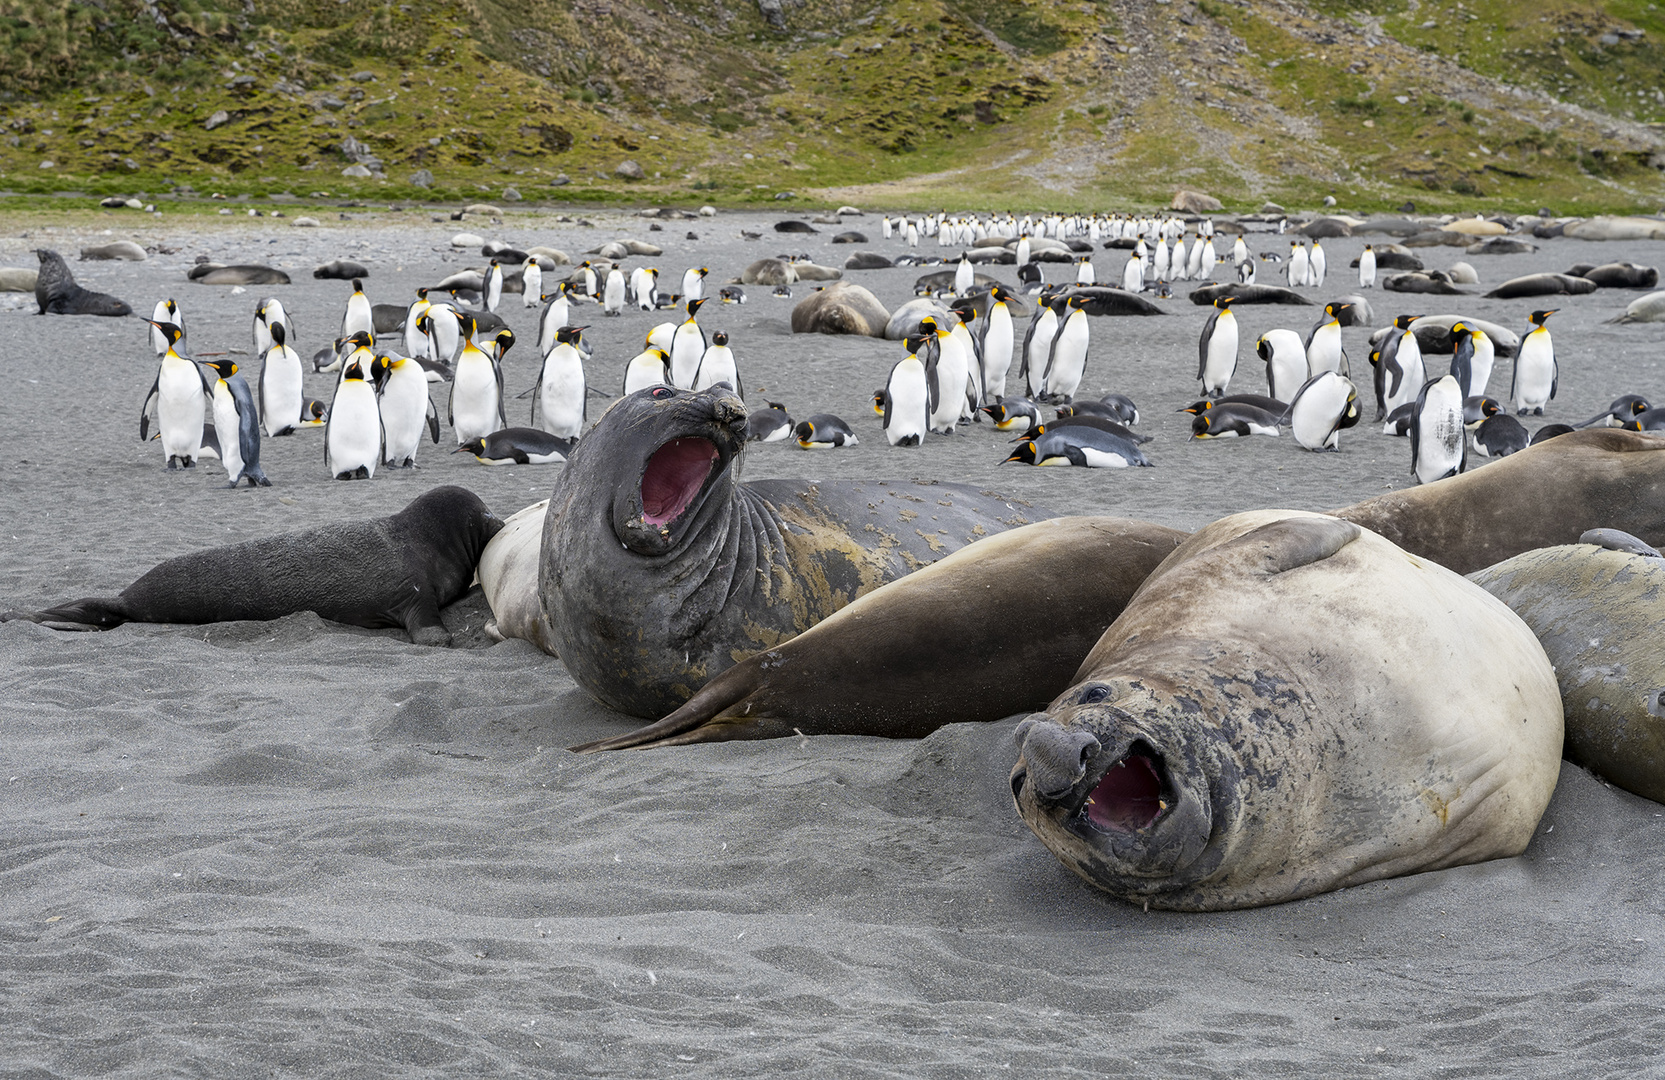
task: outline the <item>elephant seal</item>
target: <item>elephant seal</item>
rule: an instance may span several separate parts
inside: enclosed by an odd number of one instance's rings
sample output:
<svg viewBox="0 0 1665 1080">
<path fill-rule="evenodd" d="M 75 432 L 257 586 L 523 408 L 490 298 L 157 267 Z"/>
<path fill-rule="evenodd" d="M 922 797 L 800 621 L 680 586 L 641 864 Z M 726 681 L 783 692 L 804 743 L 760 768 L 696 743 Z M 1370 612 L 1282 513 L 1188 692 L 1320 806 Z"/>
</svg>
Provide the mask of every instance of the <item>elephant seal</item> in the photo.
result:
<svg viewBox="0 0 1665 1080">
<path fill-rule="evenodd" d="M 938 319 L 945 326 L 951 327 L 955 320 L 944 304 L 932 297 L 919 297 L 905 303 L 889 316 L 883 336 L 888 340 L 899 341 L 919 333 L 921 320 L 928 316 Z"/>
<path fill-rule="evenodd" d="M 1162 308 L 1137 293 L 1111 286 L 1086 286 L 1071 284 L 1044 290 L 1039 299 L 1039 303 L 1048 303 L 1056 297 L 1083 297 L 1082 309 L 1090 316 L 1159 316 L 1167 314 Z M 1014 318 L 1018 313 L 1014 310 Z"/>
<path fill-rule="evenodd" d="M 1479 284 L 1479 279 L 1478 273 L 1472 265 L 1466 262 L 1458 261 L 1447 268 L 1446 273 L 1449 280 L 1455 284 Z"/>
<path fill-rule="evenodd" d="M 1200 306 L 1211 305 L 1216 299 L 1229 296 L 1238 304 L 1258 304 L 1313 305 L 1313 301 L 1292 290 L 1283 287 L 1229 283 L 1203 286 L 1189 293 L 1189 298 L 1193 304 Z"/>
<path fill-rule="evenodd" d="M 1514 237 L 1494 236 L 1468 245 L 1465 249 L 1465 253 L 1473 255 L 1497 255 L 1531 253 L 1538 251 L 1538 245 Z"/>
<path fill-rule="evenodd" d="M 1484 295 L 1488 298 L 1510 299 L 1514 298 L 1551 295 L 1584 295 L 1595 291 L 1598 287 L 1595 281 L 1582 277 L 1553 273 L 1538 273 L 1510 279 Z"/>
<path fill-rule="evenodd" d="M 831 238 L 830 242 L 834 244 L 848 244 L 852 243 L 865 244 L 870 242 L 866 235 L 858 231 L 845 231 L 837 234 Z"/>
<path fill-rule="evenodd" d="M 36 269 L 6 267 L 0 269 L 0 292 L 19 292 L 30 293 L 34 292 L 40 274 Z"/>
<path fill-rule="evenodd" d="M 790 264 L 794 275 L 798 281 L 834 281 L 842 278 L 842 270 L 838 268 L 818 265 L 808 261 L 795 261 Z"/>
<path fill-rule="evenodd" d="M 1526 551 L 1573 543 L 1589 528 L 1618 528 L 1656 546 L 1665 545 L 1665 436 L 1610 428 L 1593 428 L 1565 433 L 1480 468 L 1438 482 L 1372 497 L 1333 514 L 1375 531 L 1406 550 L 1465 575 Z"/>
<path fill-rule="evenodd" d="M 1388 291 L 1437 295 L 1472 295 L 1452 285 L 1447 275 L 1436 273 L 1407 272 L 1390 275 L 1383 278 L 1381 282 L 1382 288 Z"/>
<path fill-rule="evenodd" d="M 1590 542 L 1530 551 L 1470 575 L 1470 579 L 1507 604 L 1534 631 L 1557 672 L 1566 722 L 1565 757 L 1633 793 L 1665 803 L 1665 654 L 1659 649 L 1659 629 L 1665 621 L 1665 562 L 1650 548 L 1588 533 Z"/>
<path fill-rule="evenodd" d="M 870 291 L 859 285 L 845 282 L 837 282 L 832 285 L 811 294 L 798 302 L 793 308 L 790 321 L 792 333 L 814 333 L 883 337 L 891 315 Z"/>
<path fill-rule="evenodd" d="M 1187 535 L 1162 526 L 1113 517 L 1070 517 L 1044 521 L 979 540 L 926 567 L 866 594 L 801 634 L 721 672 L 670 717 L 635 731 L 573 749 L 591 751 L 812 734 L 922 737 L 946 723 L 994 720 L 1033 708 L 1065 689 L 1081 661 L 1148 575 Z M 1038 613 L 1018 634 L 998 613 L 1021 608 Z M 944 634 L 921 634 L 921 626 L 948 629 Z"/>
<path fill-rule="evenodd" d="M 1619 240 L 1650 240 L 1665 239 L 1665 222 L 1654 218 L 1632 217 L 1597 217 L 1566 224 L 1563 229 L 1563 236 L 1594 241 Z"/>
<path fill-rule="evenodd" d="M 283 285 L 292 284 L 288 273 L 270 267 L 257 265 L 226 265 L 211 263 L 201 263 L 192 267 L 187 275 L 188 280 L 207 285 Z"/>
<path fill-rule="evenodd" d="M 1624 262 L 1598 265 L 1583 263 L 1578 264 L 1566 271 L 1567 275 L 1582 277 L 1595 282 L 1599 288 L 1656 288 L 1660 277 L 1657 268 L 1640 266 L 1633 263 Z"/>
<path fill-rule="evenodd" d="M 155 566 L 115 598 L 88 598 L 38 612 L 6 612 L 0 619 L 22 618 L 61 629 L 109 629 L 127 622 L 198 624 L 238 620 L 270 620 L 309 610 L 330 621 L 370 628 L 403 628 L 417 644 L 446 644 L 451 639 L 440 618 L 440 608 L 466 593 L 483 549 L 502 524 L 473 493 L 457 486 L 441 486 L 424 493 L 396 514 L 387 517 L 284 534 L 181 555 Z"/>
<path fill-rule="evenodd" d="M 144 248 L 132 241 L 117 241 L 112 243 L 80 249 L 79 257 L 81 261 L 146 261 L 147 254 Z"/>
<path fill-rule="evenodd" d="M 1307 237 L 1322 239 L 1351 237 L 1354 233 L 1351 224 L 1346 220 L 1333 217 L 1320 217 L 1301 226 L 1295 231 Z"/>
<path fill-rule="evenodd" d="M 1634 300 L 1628 305 L 1625 312 L 1606 322 L 1625 324 L 1634 323 L 1665 322 L 1665 291 L 1659 291 L 1645 295 Z"/>
<path fill-rule="evenodd" d="M 338 259 L 316 267 L 313 272 L 313 278 L 323 280 L 339 280 L 350 281 L 369 277 L 369 270 L 361 264 L 347 260 Z"/>
<path fill-rule="evenodd" d="M 777 233 L 816 234 L 820 231 L 805 222 L 796 220 L 785 220 L 776 223 L 773 227 Z"/>
<path fill-rule="evenodd" d="M 712 677 L 750 655 L 781 644 L 867 592 L 937 560 L 982 536 L 1053 515 L 969 486 L 933 483 L 736 481 L 737 462 L 745 446 L 747 410 L 739 398 L 720 386 L 696 393 L 661 386 L 636 392 L 616 402 L 577 445 L 554 486 L 543 535 L 539 590 L 556 652 L 579 685 L 607 707 L 649 720 L 668 715 Z"/>
<path fill-rule="evenodd" d="M 975 247 L 965 252 L 965 256 L 970 263 L 977 265 L 999 264 L 1004 265 L 1016 265 L 1016 253 L 1000 248 Z"/>
<path fill-rule="evenodd" d="M 1408 252 L 1395 251 L 1385 248 L 1375 248 L 1372 253 L 1376 256 L 1378 270 L 1422 271 L 1426 266 L 1421 259 Z M 1356 269 L 1359 264 L 1359 258 L 1355 257 L 1349 266 Z"/>
<path fill-rule="evenodd" d="M 844 270 L 868 270 L 889 268 L 894 265 L 890 259 L 877 253 L 869 251 L 858 251 L 849 256 L 844 263 Z"/>
<path fill-rule="evenodd" d="M 34 252 L 40 263 L 34 288 L 39 314 L 90 315 L 121 317 L 131 314 L 132 310 L 126 303 L 112 296 L 87 290 L 78 285 L 63 259 L 56 251 L 37 248 Z"/>
<path fill-rule="evenodd" d="M 1409 218 L 1398 217 L 1394 218 L 1369 218 L 1362 225 L 1353 226 L 1354 235 L 1378 233 L 1405 238 L 1416 234 L 1427 228 L 1425 224 Z"/>
<path fill-rule="evenodd" d="M 949 269 L 934 272 L 918 277 L 914 282 L 913 291 L 916 296 L 954 290 L 957 270 Z M 986 290 L 994 285 L 1006 283 L 988 275 L 974 272 L 974 288 L 979 286 Z"/>
<path fill-rule="evenodd" d="M 554 643 L 542 611 L 538 582 L 542 542 L 549 500 L 545 499 L 521 510 L 504 520 L 503 528 L 490 539 L 480 557 L 477 570 L 478 579 L 494 617 L 484 628 L 487 635 L 499 641 L 515 638 L 529 641 L 546 653 L 555 655 Z"/>
<path fill-rule="evenodd" d="M 742 273 L 740 281 L 744 284 L 775 286 L 792 284 L 798 279 L 790 263 L 785 260 L 773 258 L 764 258 L 755 261 L 746 267 Z"/>
<path fill-rule="evenodd" d="M 1016 729 L 1020 755 L 1010 777 L 1015 803 L 1024 821 L 1063 864 L 1093 885 L 1127 901 L 1177 911 L 1227 910 L 1283 902 L 1378 879 L 1517 855 L 1525 849 L 1556 786 L 1563 734 L 1560 696 L 1545 652 L 1522 621 L 1478 586 L 1346 521 L 1291 511 L 1258 511 L 1223 518 L 1190 537 L 1150 576 L 1086 658 L 1071 688 Z"/>
</svg>

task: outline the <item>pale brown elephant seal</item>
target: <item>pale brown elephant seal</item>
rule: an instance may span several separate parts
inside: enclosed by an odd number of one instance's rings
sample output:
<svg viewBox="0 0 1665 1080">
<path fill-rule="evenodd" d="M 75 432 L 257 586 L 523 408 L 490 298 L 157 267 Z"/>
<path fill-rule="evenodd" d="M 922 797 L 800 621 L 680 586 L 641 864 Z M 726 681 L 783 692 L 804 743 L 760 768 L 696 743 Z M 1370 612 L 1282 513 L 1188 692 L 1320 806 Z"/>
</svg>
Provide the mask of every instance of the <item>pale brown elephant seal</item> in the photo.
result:
<svg viewBox="0 0 1665 1080">
<path fill-rule="evenodd" d="M 1596 772 L 1618 786 L 1656 802 L 1665 802 L 1665 648 L 1665 562 L 1653 548 L 1622 533 L 1601 529 L 1586 535 L 1589 542 L 1530 551 L 1470 575 L 1471 579 L 1508 605 L 1534 631 L 1557 672 L 1566 723 L 1565 758 Z"/>
<path fill-rule="evenodd" d="M 1629 532 L 1656 546 L 1665 545 L 1665 435 L 1600 428 L 1569 432 L 1459 476 L 1377 496 L 1333 513 L 1377 532 L 1406 549 L 1464 575 L 1532 549 L 1574 543 L 1584 531 L 1604 526 Z"/>
<path fill-rule="evenodd" d="M 791 314 L 792 333 L 814 333 L 884 337 L 890 314 L 872 293 L 861 285 L 840 281 L 809 295 L 797 303 Z"/>
<path fill-rule="evenodd" d="M 1150 573 L 1187 535 L 1159 525 L 1112 517 L 1071 517 L 1041 522 L 984 539 L 861 597 L 797 637 L 727 669 L 664 721 L 575 749 L 589 751 L 791 736 L 795 733 L 922 737 L 946 723 L 995 720 L 1039 706 L 1067 687 L 1082 659 Z M 1016 610 L 1037 613 L 1016 630 L 1000 613 Z"/>
<path fill-rule="evenodd" d="M 1526 624 L 1478 586 L 1347 521 L 1293 511 L 1257 511 L 1221 519 L 1192 536 L 1151 575 L 1083 663 L 1074 686 L 1016 729 L 1021 754 L 1010 777 L 1015 803 L 1026 824 L 1069 869 L 1118 898 L 1152 907 L 1194 911 L 1244 908 L 1291 900 L 1378 879 L 1516 855 L 1524 850 L 1557 784 L 1562 740 L 1561 700 L 1549 662 Z"/>
</svg>

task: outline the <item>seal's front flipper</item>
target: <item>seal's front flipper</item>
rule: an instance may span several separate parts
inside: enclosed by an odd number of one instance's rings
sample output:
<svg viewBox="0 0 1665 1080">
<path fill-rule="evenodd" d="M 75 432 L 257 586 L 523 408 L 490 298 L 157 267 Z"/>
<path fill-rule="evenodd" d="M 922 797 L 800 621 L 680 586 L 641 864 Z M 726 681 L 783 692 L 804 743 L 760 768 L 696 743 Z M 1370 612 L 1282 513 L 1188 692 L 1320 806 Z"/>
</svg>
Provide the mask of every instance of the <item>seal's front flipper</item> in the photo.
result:
<svg viewBox="0 0 1665 1080">
<path fill-rule="evenodd" d="M 1328 559 L 1361 535 L 1363 530 L 1355 524 L 1338 518 L 1314 516 L 1287 518 L 1262 525 L 1216 548 L 1217 554 L 1232 550 L 1243 551 L 1257 546 L 1264 561 L 1261 570 L 1268 575 L 1281 574 Z"/>
<path fill-rule="evenodd" d="M 762 684 L 760 660 L 772 654 L 766 653 L 736 665 L 721 673 L 673 713 L 661 720 L 624 734 L 569 748 L 576 753 L 590 753 L 612 750 L 682 745 L 704 742 L 774 738 L 792 734 L 791 728 L 782 722 L 749 715 L 753 707 L 746 701 Z"/>
</svg>

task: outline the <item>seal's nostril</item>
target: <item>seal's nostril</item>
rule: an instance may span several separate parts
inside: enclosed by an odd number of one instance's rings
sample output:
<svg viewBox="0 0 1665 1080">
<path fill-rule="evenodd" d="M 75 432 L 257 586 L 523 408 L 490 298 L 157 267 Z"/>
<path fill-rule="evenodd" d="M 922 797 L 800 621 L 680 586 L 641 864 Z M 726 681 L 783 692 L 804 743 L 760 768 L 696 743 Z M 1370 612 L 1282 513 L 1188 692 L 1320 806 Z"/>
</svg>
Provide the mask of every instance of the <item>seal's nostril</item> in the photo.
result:
<svg viewBox="0 0 1665 1080">
<path fill-rule="evenodd" d="M 1018 801 L 1028 773 L 1023 768 L 1019 767 L 1012 774 L 1010 780 L 1011 788 L 1014 802 Z"/>
</svg>

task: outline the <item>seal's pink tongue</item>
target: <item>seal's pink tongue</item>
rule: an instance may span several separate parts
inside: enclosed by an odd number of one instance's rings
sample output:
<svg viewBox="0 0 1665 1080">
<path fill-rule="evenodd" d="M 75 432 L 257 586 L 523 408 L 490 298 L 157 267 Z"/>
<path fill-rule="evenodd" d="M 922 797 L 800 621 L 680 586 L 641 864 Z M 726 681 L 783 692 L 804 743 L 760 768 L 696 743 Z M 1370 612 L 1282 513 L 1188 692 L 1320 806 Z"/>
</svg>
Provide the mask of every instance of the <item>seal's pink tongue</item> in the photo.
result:
<svg viewBox="0 0 1665 1080">
<path fill-rule="evenodd" d="M 662 525 L 675 519 L 687 508 L 700 490 L 719 455 L 716 446 L 705 438 L 689 437 L 672 440 L 655 452 L 648 464 L 641 483 L 643 519 L 649 525 Z"/>
<path fill-rule="evenodd" d="M 1142 755 L 1130 754 L 1109 771 L 1094 790 L 1088 801 L 1087 814 L 1091 824 L 1106 830 L 1128 832 L 1147 827 L 1159 817 L 1161 785 L 1160 779 L 1150 759 Z"/>
</svg>

